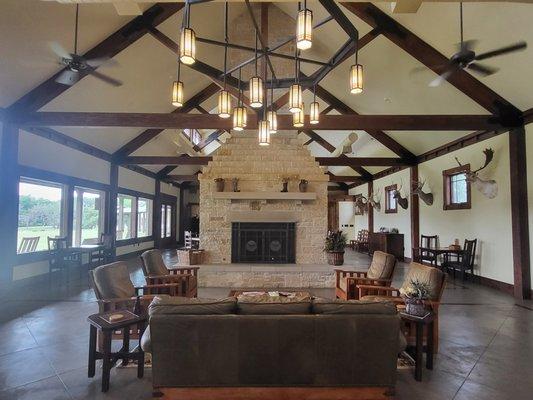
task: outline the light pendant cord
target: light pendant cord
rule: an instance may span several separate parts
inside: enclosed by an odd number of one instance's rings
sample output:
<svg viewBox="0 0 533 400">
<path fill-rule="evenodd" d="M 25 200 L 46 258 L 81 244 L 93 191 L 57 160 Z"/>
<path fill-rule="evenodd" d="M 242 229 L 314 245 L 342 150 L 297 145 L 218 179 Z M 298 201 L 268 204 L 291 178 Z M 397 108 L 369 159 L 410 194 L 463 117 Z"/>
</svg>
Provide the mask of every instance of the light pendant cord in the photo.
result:
<svg viewBox="0 0 533 400">
<path fill-rule="evenodd" d="M 239 74 L 238 91 L 238 107 L 241 107 L 242 103 L 241 94 L 241 86 L 242 70 L 243 69 L 239 68 Z"/>
<path fill-rule="evenodd" d="M 75 28 L 74 45 L 74 54 L 77 54 L 77 50 L 78 34 L 78 29 L 79 11 L 79 4 L 76 4 L 75 24 Z"/>
<path fill-rule="evenodd" d="M 223 82 L 224 86 L 224 90 L 226 90 L 226 83 L 227 59 L 228 39 L 228 4 L 229 3 L 225 2 L 225 14 L 224 29 L 225 35 L 224 56 L 224 77 Z"/>
<path fill-rule="evenodd" d="M 257 52 L 258 46 L 258 37 L 257 28 L 255 31 L 255 76 L 258 76 L 258 50 Z"/>
<path fill-rule="evenodd" d="M 180 81 L 180 72 L 181 62 L 178 57 L 178 63 L 177 76 L 177 80 Z"/>
<path fill-rule="evenodd" d="M 464 3 L 460 2 L 460 32 L 461 48 L 463 44 L 463 4 Z"/>
</svg>

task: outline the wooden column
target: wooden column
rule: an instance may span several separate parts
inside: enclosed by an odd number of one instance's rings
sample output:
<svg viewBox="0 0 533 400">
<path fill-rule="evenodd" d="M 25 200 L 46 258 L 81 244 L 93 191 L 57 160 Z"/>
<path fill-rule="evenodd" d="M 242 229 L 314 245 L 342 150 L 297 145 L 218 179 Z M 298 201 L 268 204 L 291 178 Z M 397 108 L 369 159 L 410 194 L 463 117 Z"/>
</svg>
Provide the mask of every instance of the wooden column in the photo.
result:
<svg viewBox="0 0 533 400">
<path fill-rule="evenodd" d="M 110 185 L 107 212 L 107 219 L 106 229 L 107 233 L 112 234 L 114 238 L 113 248 L 112 253 L 112 258 L 115 259 L 116 257 L 116 242 L 117 220 L 117 207 L 118 185 L 119 165 L 112 163 L 110 166 Z"/>
<path fill-rule="evenodd" d="M 152 229 L 154 241 L 154 247 L 159 249 L 161 240 L 161 182 L 158 178 L 155 181 L 155 195 L 154 199 L 153 222 L 153 229 Z"/>
<path fill-rule="evenodd" d="M 183 244 L 184 244 L 184 237 L 182 237 L 184 230 L 184 215 L 185 211 L 184 206 L 184 199 L 183 192 L 184 190 L 183 185 L 179 188 L 179 202 L 178 200 L 179 216 L 177 230 L 177 239 L 178 243 Z"/>
<path fill-rule="evenodd" d="M 410 216 L 411 234 L 411 248 L 419 246 L 420 224 L 419 201 L 418 195 L 412 195 L 411 198 Z M 413 165 L 415 166 L 410 167 L 410 177 L 411 185 L 413 184 L 412 182 L 418 181 L 419 177 L 418 172 L 418 165 Z M 411 254 L 411 259 L 413 259 L 413 254 Z"/>
<path fill-rule="evenodd" d="M 13 269 L 15 262 L 17 247 L 18 205 L 18 160 L 19 130 L 18 126 L 8 123 L 2 125 L 0 164 L 0 228 L 0 252 L 2 259 L 0 263 L 0 283 L 5 284 L 11 282 Z"/>
<path fill-rule="evenodd" d="M 528 205 L 527 180 L 526 143 L 524 126 L 512 129 L 509 133 L 510 173 L 511 199 L 512 237 L 513 247 L 514 283 L 514 296 L 516 300 L 531 299 L 531 281 L 530 262 Z"/>
<path fill-rule="evenodd" d="M 369 233 L 373 233 L 374 231 L 374 211 L 372 205 L 368 204 L 368 229 Z M 367 198 L 369 198 L 373 191 L 373 181 L 369 181 L 368 184 L 368 189 Z"/>
</svg>

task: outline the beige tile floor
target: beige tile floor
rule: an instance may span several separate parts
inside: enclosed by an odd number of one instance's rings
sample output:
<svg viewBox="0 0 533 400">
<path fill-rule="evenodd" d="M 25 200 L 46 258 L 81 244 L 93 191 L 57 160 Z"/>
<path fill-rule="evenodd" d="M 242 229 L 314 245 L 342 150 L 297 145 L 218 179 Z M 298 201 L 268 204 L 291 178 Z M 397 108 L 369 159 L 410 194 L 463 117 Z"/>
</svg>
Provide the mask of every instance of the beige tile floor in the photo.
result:
<svg viewBox="0 0 533 400">
<path fill-rule="evenodd" d="M 149 369 L 142 380 L 137 379 L 133 369 L 112 369 L 111 386 L 109 393 L 101 394 L 99 378 L 87 379 L 88 326 L 86 316 L 97 311 L 93 295 L 85 282 L 72 282 L 68 288 L 57 284 L 51 288 L 46 284 L 1 291 L 0 300 L 0 399 L 47 399 L 149 399 L 151 394 L 151 373 Z M 532 399 L 533 388 L 533 313 L 531 308 L 516 306 L 512 298 L 494 290 L 471 284 L 450 283 L 445 291 L 440 317 L 440 351 L 433 371 L 424 371 L 423 382 L 415 382 L 410 371 L 399 371 L 396 399 L 450 400 L 479 400 Z M 349 252 L 347 256 L 347 264 L 363 269 L 369 264 L 369 257 Z M 201 297 L 218 297 L 227 295 L 228 288 L 201 288 Z M 142 284 L 143 280 L 137 260 L 129 262 L 134 282 Z M 333 297 L 333 289 L 311 289 L 314 294 L 326 297 Z M 395 274 L 394 282 L 401 282 L 406 266 L 400 265 Z M 166 259 L 172 259 L 174 254 L 168 253 Z"/>
</svg>

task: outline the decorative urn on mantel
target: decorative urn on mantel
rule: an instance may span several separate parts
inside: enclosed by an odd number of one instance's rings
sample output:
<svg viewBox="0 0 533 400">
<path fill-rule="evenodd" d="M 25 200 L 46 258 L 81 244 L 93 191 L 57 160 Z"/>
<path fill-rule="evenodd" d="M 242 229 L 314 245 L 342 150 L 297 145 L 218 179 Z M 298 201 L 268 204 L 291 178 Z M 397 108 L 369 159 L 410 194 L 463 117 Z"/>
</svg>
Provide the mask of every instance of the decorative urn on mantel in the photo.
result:
<svg viewBox="0 0 533 400">
<path fill-rule="evenodd" d="M 340 230 L 338 231 L 328 231 L 325 241 L 325 245 L 324 250 L 327 254 L 328 258 L 328 264 L 331 265 L 339 266 L 344 264 L 344 256 L 346 244 L 347 239 L 345 234 Z"/>
<path fill-rule="evenodd" d="M 214 180 L 216 184 L 216 191 L 219 192 L 224 192 L 225 182 L 223 178 L 217 178 Z"/>
</svg>

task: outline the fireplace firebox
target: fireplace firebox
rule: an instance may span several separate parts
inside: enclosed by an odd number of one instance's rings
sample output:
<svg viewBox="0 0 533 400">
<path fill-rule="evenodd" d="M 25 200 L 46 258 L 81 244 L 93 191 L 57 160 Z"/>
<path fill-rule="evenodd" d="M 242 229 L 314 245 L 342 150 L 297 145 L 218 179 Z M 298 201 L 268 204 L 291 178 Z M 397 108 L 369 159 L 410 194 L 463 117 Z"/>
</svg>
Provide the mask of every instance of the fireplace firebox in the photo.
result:
<svg viewBox="0 0 533 400">
<path fill-rule="evenodd" d="M 248 263 L 252 262 L 261 263 L 295 263 L 295 223 L 256 223 L 234 222 L 232 225 L 232 263 Z"/>
</svg>

